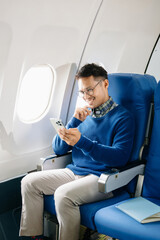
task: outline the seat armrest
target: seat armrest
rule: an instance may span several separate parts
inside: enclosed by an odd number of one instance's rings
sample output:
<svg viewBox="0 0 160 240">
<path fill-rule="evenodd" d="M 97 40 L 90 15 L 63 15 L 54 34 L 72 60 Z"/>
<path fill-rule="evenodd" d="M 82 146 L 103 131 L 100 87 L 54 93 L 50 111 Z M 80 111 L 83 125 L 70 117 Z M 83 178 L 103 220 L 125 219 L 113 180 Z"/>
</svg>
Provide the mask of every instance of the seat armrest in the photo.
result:
<svg viewBox="0 0 160 240">
<path fill-rule="evenodd" d="M 111 169 L 109 172 L 101 174 L 100 179 L 99 177 L 98 183 L 99 191 L 104 193 L 108 193 L 112 191 L 122 187 L 128 184 L 132 179 L 138 175 L 143 175 L 144 173 L 145 165 L 145 161 L 140 161 L 138 160 L 133 163 L 129 164 L 123 168 L 119 169 Z"/>
<path fill-rule="evenodd" d="M 50 155 L 44 158 L 40 158 L 40 160 L 38 164 L 37 165 L 37 171 L 41 171 L 45 170 L 56 169 L 65 168 L 67 164 L 71 163 L 72 159 L 72 151 L 70 151 L 65 154 L 61 155 L 55 155 L 57 154 Z"/>
</svg>

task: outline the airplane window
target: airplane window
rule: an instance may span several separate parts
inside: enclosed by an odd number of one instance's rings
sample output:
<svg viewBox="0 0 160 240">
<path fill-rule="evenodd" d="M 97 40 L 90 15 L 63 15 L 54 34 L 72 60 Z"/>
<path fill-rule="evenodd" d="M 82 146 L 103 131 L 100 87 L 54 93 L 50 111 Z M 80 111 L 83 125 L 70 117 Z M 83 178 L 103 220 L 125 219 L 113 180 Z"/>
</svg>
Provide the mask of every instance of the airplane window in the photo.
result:
<svg viewBox="0 0 160 240">
<path fill-rule="evenodd" d="M 28 70 L 23 79 L 20 88 L 17 109 L 18 114 L 21 120 L 25 122 L 34 122 L 39 120 L 45 114 L 50 102 L 54 79 L 54 72 L 52 68 L 48 65 L 40 65 L 32 67 Z"/>
<path fill-rule="evenodd" d="M 153 49 L 149 60 L 146 68 L 145 73 L 152 75 L 156 78 L 157 82 L 158 81 L 160 80 L 160 34 Z"/>
</svg>

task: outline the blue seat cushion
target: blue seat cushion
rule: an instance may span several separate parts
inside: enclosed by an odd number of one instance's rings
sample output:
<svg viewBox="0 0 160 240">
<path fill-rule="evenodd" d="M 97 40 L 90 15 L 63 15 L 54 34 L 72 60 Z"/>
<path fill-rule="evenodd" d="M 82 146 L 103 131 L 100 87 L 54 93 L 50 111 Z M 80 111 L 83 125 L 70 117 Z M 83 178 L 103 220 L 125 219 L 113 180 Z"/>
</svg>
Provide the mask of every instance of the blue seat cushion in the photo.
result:
<svg viewBox="0 0 160 240">
<path fill-rule="evenodd" d="M 95 224 L 98 232 L 101 233 L 117 238 L 121 240 L 160 240 L 160 222 L 157 222 L 142 224 L 138 222 L 131 217 L 124 213 L 116 207 L 116 204 L 99 210 L 95 215 Z M 160 206 L 160 200 L 150 198 L 147 199 L 149 200 Z"/>
<path fill-rule="evenodd" d="M 81 206 L 80 205 L 81 219 L 81 224 L 93 230 L 95 230 L 94 217 L 96 212 L 100 209 L 111 205 L 129 198 L 130 197 L 128 193 L 127 192 L 123 190 L 121 193 L 117 194 L 112 198 L 97 202 L 85 204 Z M 56 215 L 54 199 L 54 196 L 52 195 L 46 195 L 48 196 L 44 196 L 44 209 L 51 214 Z"/>
</svg>

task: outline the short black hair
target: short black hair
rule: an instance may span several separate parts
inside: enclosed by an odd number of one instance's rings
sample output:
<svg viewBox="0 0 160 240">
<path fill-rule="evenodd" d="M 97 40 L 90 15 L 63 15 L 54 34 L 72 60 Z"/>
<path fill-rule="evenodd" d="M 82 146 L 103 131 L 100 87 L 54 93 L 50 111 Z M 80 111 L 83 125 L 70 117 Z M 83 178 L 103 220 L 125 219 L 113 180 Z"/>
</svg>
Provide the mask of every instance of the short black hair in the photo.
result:
<svg viewBox="0 0 160 240">
<path fill-rule="evenodd" d="M 106 70 L 101 66 L 98 65 L 94 63 L 90 63 L 92 64 L 87 64 L 82 67 L 78 72 L 76 75 L 76 79 L 78 80 L 79 78 L 83 78 L 92 76 L 96 78 L 99 77 L 103 77 L 104 79 L 108 79 L 108 74 Z"/>
</svg>

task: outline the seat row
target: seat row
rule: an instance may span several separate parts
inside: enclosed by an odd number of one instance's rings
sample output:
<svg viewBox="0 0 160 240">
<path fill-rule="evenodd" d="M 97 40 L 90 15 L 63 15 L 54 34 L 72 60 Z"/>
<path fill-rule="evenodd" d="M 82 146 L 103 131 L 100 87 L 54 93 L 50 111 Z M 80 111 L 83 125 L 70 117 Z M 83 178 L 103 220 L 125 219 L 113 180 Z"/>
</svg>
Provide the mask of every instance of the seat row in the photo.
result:
<svg viewBox="0 0 160 240">
<path fill-rule="evenodd" d="M 140 240 L 154 240 L 160 240 L 160 222 L 153 223 L 141 224 L 116 208 L 116 204 L 134 196 L 136 188 L 137 178 L 138 174 L 143 174 L 145 163 L 141 160 L 144 155 L 147 162 L 145 169 L 145 174 L 142 195 L 145 198 L 149 199 L 160 206 L 160 152 L 159 148 L 160 136 L 159 124 L 160 120 L 160 82 L 158 85 L 153 76 L 137 74 L 120 74 L 109 74 L 109 95 L 113 98 L 116 103 L 121 104 L 131 112 L 135 120 L 136 128 L 132 154 L 128 165 L 123 169 L 113 169 L 113 172 L 104 174 L 99 180 L 100 191 L 107 192 L 112 191 L 115 197 L 109 199 L 80 206 L 81 218 L 81 224 L 91 229 L 118 239 L 123 240 L 133 239 Z M 64 156 L 50 156 L 42 160 L 39 166 L 42 170 L 61 167 L 65 167 L 65 158 L 68 162 L 72 154 L 71 153 Z M 51 196 L 44 196 L 44 209 L 50 216 L 55 218 L 56 214 L 53 195 Z M 147 148 L 148 139 L 151 126 L 151 108 L 153 100 L 154 96 L 154 117 L 152 133 L 149 146 Z"/>
</svg>

